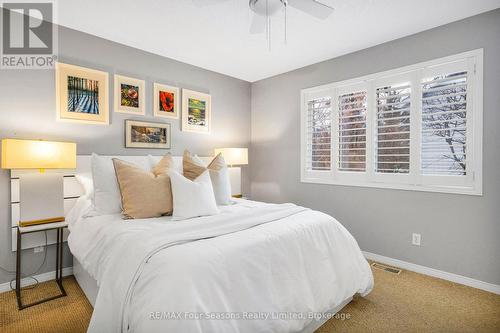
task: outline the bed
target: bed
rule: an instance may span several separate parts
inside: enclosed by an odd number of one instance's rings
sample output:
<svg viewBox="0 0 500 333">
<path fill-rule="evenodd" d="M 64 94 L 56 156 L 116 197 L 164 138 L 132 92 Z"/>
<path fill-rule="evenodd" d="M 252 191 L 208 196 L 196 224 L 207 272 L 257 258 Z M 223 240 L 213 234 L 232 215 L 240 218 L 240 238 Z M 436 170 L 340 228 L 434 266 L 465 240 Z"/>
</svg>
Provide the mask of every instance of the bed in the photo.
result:
<svg viewBox="0 0 500 333">
<path fill-rule="evenodd" d="M 170 217 L 124 221 L 119 214 L 86 217 L 85 213 L 91 204 L 90 199 L 81 196 L 66 218 L 70 224 L 69 247 L 74 256 L 74 275 L 94 308 L 88 332 L 313 332 L 349 302 L 355 294 L 367 295 L 373 287 L 372 273 L 355 240 L 341 224 L 329 215 L 291 204 L 270 204 L 240 199 L 232 206 L 220 206 L 221 214 L 173 222 Z"/>
</svg>

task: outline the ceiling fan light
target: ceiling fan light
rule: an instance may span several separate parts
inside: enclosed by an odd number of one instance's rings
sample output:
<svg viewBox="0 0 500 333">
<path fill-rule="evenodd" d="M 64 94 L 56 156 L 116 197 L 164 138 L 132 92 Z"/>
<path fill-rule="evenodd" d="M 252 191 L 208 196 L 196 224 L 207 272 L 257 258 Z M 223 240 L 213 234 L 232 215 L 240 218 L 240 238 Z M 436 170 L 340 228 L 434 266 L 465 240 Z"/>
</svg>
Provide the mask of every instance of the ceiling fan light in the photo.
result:
<svg viewBox="0 0 500 333">
<path fill-rule="evenodd" d="M 280 12 L 286 5 L 286 0 L 249 0 L 249 5 L 252 11 L 259 15 L 264 16 L 272 16 Z"/>
</svg>

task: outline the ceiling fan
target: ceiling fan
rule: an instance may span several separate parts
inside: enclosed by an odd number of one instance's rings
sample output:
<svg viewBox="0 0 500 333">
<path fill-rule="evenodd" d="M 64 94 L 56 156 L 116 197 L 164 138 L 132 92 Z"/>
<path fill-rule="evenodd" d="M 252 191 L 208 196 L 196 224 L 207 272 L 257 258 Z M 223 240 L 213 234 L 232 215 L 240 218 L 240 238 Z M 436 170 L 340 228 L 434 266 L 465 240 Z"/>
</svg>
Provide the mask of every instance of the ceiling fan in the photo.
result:
<svg viewBox="0 0 500 333">
<path fill-rule="evenodd" d="M 285 42 L 286 40 L 286 13 L 287 7 L 292 7 L 303 12 L 319 19 L 325 19 L 333 12 L 333 8 L 316 0 L 249 0 L 249 6 L 253 14 L 252 21 L 250 27 L 250 33 L 255 34 L 266 32 L 269 40 L 270 38 L 270 26 L 271 22 L 270 18 L 277 15 L 281 12 L 283 12 L 285 16 Z M 227 1 L 229 0 L 193 0 L 194 3 L 199 6 L 207 6 Z"/>
</svg>

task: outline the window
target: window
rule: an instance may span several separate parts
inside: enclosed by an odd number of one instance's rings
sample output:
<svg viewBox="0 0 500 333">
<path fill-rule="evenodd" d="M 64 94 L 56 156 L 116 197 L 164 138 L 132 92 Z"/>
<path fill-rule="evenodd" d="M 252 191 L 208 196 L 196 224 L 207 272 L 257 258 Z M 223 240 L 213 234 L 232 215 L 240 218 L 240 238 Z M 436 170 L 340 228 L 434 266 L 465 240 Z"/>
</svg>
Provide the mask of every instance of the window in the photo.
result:
<svg viewBox="0 0 500 333">
<path fill-rule="evenodd" d="M 376 131 L 376 148 L 375 152 L 376 156 L 376 162 L 375 171 L 379 173 L 409 173 L 410 167 L 410 123 L 411 101 L 411 86 L 409 82 L 397 85 L 391 85 L 380 87 L 376 89 L 376 112 L 377 116 Z"/>
<path fill-rule="evenodd" d="M 308 170 L 331 170 L 331 98 L 327 97 L 323 97 L 308 101 L 307 126 L 307 155 L 307 166 Z"/>
<path fill-rule="evenodd" d="M 421 168 L 423 174 L 434 175 L 466 175 L 466 158 L 467 102 L 467 71 L 450 73 L 424 78 L 422 84 L 422 121 Z"/>
<path fill-rule="evenodd" d="M 302 90 L 302 137 L 301 146 L 302 158 L 301 181 L 306 182 L 419 190 L 482 195 L 482 65 L 483 53 L 482 49 L 363 77 Z"/>
<path fill-rule="evenodd" d="M 343 94 L 338 97 L 338 159 L 338 170 L 343 171 L 362 172 L 366 170 L 366 121 L 367 91 L 355 91 Z"/>
</svg>

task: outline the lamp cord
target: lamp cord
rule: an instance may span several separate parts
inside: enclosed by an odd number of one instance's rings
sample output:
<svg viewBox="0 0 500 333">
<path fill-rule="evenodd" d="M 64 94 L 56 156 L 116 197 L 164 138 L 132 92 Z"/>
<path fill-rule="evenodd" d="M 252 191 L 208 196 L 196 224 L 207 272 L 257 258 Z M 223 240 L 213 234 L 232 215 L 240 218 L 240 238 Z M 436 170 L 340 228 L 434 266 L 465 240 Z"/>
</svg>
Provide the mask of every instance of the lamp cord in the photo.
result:
<svg viewBox="0 0 500 333">
<path fill-rule="evenodd" d="M 36 282 L 30 286 L 23 289 L 28 289 L 32 289 L 36 287 L 39 283 L 38 279 L 33 276 L 37 274 L 38 274 L 43 267 L 45 266 L 47 257 L 48 246 L 48 242 L 47 231 L 44 231 L 45 239 L 45 251 L 43 260 L 39 267 L 32 273 L 30 274 L 21 274 L 21 278 L 28 278 L 32 279 Z M 8 274 L 15 274 L 16 272 L 17 271 L 12 271 L 0 266 L 0 269 Z M 13 283 L 16 279 L 15 278 L 11 280 L 10 281 L 9 285 L 11 290 L 14 290 Z"/>
</svg>

